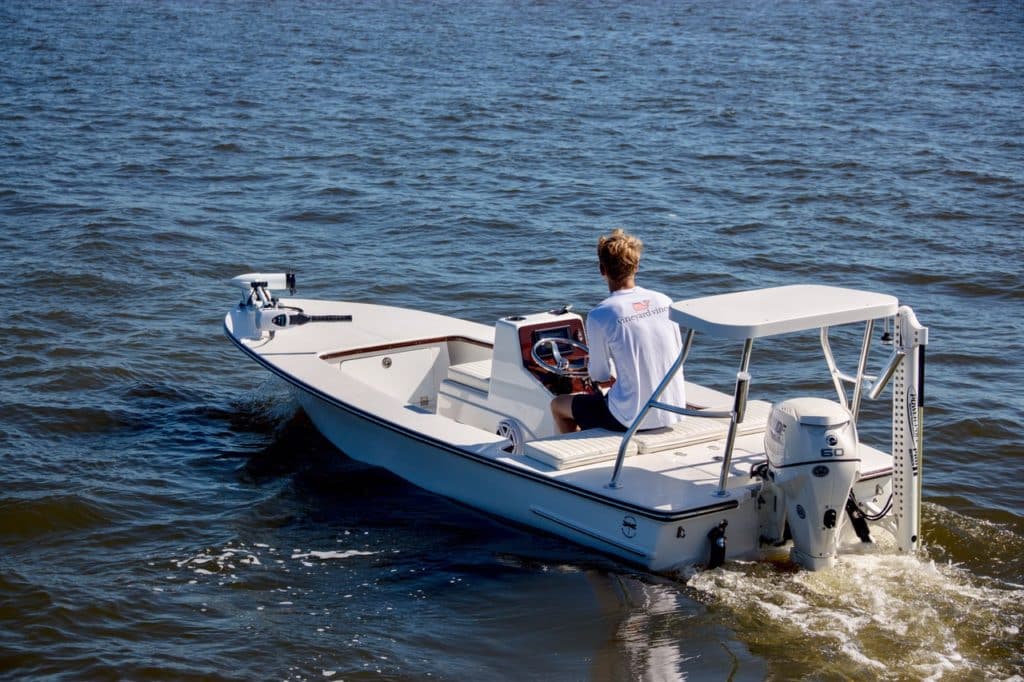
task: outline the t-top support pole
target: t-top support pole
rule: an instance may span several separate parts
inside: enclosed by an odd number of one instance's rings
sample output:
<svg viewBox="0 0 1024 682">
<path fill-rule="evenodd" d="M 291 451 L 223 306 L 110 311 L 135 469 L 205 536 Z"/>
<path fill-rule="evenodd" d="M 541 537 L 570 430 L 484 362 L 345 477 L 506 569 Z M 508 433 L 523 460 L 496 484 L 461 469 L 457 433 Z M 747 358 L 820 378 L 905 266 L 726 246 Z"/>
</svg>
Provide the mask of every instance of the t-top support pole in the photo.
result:
<svg viewBox="0 0 1024 682">
<path fill-rule="evenodd" d="M 737 375 L 733 399 L 733 407 L 731 412 L 726 445 L 718 487 L 715 496 L 724 497 L 728 495 L 727 486 L 732 457 L 739 423 L 743 421 L 751 377 L 748 371 L 752 350 L 753 339 L 748 338 L 745 342 L 740 367 Z"/>
</svg>

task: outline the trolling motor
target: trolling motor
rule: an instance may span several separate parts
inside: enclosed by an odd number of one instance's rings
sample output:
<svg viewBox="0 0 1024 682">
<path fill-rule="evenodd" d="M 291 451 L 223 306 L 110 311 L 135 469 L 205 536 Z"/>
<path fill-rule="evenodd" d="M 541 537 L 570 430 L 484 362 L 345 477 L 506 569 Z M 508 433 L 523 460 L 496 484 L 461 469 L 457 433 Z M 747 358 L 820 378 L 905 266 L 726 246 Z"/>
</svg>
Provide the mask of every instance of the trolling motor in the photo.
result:
<svg viewBox="0 0 1024 682">
<path fill-rule="evenodd" d="M 298 326 L 306 324 L 310 322 L 352 322 L 352 315 L 308 315 L 302 312 L 294 312 L 284 311 L 271 316 L 270 323 L 273 327 L 279 329 L 291 326 Z M 267 317 L 265 313 L 260 317 Z"/>
<path fill-rule="evenodd" d="M 275 331 L 314 322 L 352 322 L 352 315 L 312 315 L 304 313 L 301 309 L 290 306 L 281 306 L 280 301 L 272 292 L 284 290 L 293 295 L 296 290 L 296 277 L 294 273 L 249 273 L 232 278 L 231 282 L 243 290 L 243 297 L 239 304 L 239 308 L 250 312 L 250 326 L 248 334 L 239 334 L 258 341 L 267 333 L 272 335 Z"/>
<path fill-rule="evenodd" d="M 296 288 L 296 276 L 294 272 L 268 274 L 264 273 L 249 273 L 232 278 L 231 283 L 242 289 L 244 293 L 240 306 L 256 304 L 269 305 L 276 305 L 276 300 L 271 295 L 271 291 L 278 290 L 287 290 L 289 294 L 294 295 Z"/>
</svg>

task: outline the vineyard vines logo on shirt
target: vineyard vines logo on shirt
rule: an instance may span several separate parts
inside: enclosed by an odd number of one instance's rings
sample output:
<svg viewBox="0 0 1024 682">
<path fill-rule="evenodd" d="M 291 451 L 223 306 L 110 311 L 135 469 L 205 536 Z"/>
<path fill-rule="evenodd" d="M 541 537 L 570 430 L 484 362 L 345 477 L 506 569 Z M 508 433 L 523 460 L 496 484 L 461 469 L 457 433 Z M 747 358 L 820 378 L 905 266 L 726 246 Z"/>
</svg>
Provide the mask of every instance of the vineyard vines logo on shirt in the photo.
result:
<svg viewBox="0 0 1024 682">
<path fill-rule="evenodd" d="M 659 315 L 664 313 L 668 310 L 668 306 L 658 307 L 652 307 L 650 298 L 645 300 L 634 302 L 631 305 L 636 314 L 618 318 L 617 323 L 621 325 L 629 323 L 640 319 Z"/>
</svg>

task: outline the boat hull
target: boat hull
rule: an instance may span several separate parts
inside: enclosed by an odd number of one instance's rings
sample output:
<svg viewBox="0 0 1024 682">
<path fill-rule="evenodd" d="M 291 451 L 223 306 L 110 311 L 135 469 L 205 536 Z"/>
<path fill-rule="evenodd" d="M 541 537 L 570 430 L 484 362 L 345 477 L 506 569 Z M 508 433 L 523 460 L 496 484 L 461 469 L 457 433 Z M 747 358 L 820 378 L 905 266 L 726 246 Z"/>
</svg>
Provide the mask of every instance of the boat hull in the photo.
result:
<svg viewBox="0 0 1024 682">
<path fill-rule="evenodd" d="M 372 304 L 301 299 L 271 300 L 255 277 L 253 294 L 224 316 L 227 336 L 244 354 L 287 382 L 318 431 L 350 458 L 385 469 L 419 487 L 506 520 L 552 534 L 658 573 L 731 559 L 760 559 L 786 540 L 779 497 L 763 478 L 768 402 L 749 402 L 742 418 L 714 407 L 735 403 L 734 396 L 687 382 L 687 418 L 665 432 L 620 435 L 600 430 L 555 435 L 548 406 L 557 389 L 538 376 L 531 347 L 548 338 L 575 338 L 583 333 L 581 318 L 563 310 L 502 318 L 492 328 L 451 317 Z M 881 518 L 892 495 L 892 456 L 860 443 L 857 456 L 863 460 L 854 492 L 865 513 Z M 848 538 L 852 533 L 842 514 L 845 498 L 827 509 L 824 523 L 837 523 Z M 820 465 L 815 476 L 828 476 L 829 467 Z"/>
<path fill-rule="evenodd" d="M 657 515 L 603 498 L 581 494 L 581 490 L 480 457 L 467 451 L 385 424 L 351 406 L 327 400 L 297 387 L 292 387 L 297 399 L 319 431 L 347 456 L 367 464 L 384 468 L 417 486 L 489 513 L 612 555 L 655 572 L 664 572 L 690 565 L 706 563 L 709 551 L 708 532 L 726 520 L 731 538 L 727 558 L 752 558 L 759 549 L 750 539 L 757 537 L 756 499 L 745 489 L 736 491 L 727 499 L 709 497 L 707 506 L 685 513 Z"/>
</svg>

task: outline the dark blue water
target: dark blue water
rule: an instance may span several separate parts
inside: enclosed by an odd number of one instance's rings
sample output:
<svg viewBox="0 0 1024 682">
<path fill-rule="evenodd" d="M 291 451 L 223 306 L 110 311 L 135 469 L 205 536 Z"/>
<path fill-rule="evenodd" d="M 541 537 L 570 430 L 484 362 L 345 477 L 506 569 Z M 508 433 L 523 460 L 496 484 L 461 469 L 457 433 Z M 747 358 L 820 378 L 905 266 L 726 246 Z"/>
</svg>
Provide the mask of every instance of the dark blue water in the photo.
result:
<svg viewBox="0 0 1024 682">
<path fill-rule="evenodd" d="M 598 3 L 0 3 L 0 248 L 7 274 L 0 359 L 0 675 L 14 679 L 1017 679 L 1024 674 L 1024 453 L 1022 449 L 1024 180 L 1024 11 L 1019 1 L 936 2 Z M 691 578 L 650 576 L 594 553 L 490 519 L 348 460 L 319 437 L 280 385 L 241 358 L 222 337 L 220 319 L 235 297 L 226 280 L 245 271 L 296 269 L 302 295 L 407 305 L 484 321 L 570 302 L 585 311 L 602 297 L 592 252 L 598 233 L 623 225 L 648 243 L 639 281 L 678 298 L 783 283 L 821 282 L 893 292 L 931 328 L 925 459 L 925 551 L 922 557 L 855 556 L 829 574 L 788 573 L 769 565 L 736 564 Z M 783 382 L 794 359 L 754 349 L 761 387 Z M 693 371 L 715 363 L 696 355 Z"/>
</svg>

